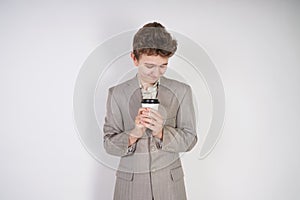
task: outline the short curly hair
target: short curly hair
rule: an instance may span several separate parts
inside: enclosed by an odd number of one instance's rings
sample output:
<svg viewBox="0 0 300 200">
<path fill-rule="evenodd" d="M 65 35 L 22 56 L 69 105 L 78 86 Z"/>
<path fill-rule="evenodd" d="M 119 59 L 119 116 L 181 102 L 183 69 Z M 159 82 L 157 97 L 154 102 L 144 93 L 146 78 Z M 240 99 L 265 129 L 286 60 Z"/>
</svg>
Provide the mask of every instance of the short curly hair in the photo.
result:
<svg viewBox="0 0 300 200">
<path fill-rule="evenodd" d="M 144 54 L 149 55 L 159 55 L 163 57 L 169 57 L 173 56 L 177 49 L 177 42 L 176 40 L 172 38 L 171 33 L 167 32 L 164 26 L 157 22 L 154 22 L 146 24 L 142 27 L 138 31 L 135 35 L 133 41 L 133 53 L 137 60 L 138 58 L 139 60 L 140 55 Z"/>
</svg>

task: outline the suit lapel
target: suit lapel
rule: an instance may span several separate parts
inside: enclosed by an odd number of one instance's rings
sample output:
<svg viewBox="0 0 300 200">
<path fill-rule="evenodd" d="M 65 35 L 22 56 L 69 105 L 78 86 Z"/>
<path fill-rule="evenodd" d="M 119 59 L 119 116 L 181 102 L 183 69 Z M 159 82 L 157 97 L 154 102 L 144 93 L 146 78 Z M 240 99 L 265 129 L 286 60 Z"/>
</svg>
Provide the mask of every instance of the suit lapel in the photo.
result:
<svg viewBox="0 0 300 200">
<path fill-rule="evenodd" d="M 158 90 L 158 98 L 160 102 L 159 111 L 163 118 L 166 119 L 168 116 L 168 109 L 170 109 L 170 105 L 172 105 L 173 98 L 175 97 L 174 93 L 173 92 L 172 93 L 168 84 L 168 80 L 164 77 L 161 77 L 160 80 L 160 82 Z"/>
<path fill-rule="evenodd" d="M 141 107 L 141 103 L 142 97 L 138 82 L 137 76 L 135 76 L 135 77 L 128 81 L 126 91 L 124 91 L 126 95 L 126 99 L 130 102 L 128 102 L 129 107 L 128 109 L 131 119 L 134 121 L 140 107 Z"/>
</svg>

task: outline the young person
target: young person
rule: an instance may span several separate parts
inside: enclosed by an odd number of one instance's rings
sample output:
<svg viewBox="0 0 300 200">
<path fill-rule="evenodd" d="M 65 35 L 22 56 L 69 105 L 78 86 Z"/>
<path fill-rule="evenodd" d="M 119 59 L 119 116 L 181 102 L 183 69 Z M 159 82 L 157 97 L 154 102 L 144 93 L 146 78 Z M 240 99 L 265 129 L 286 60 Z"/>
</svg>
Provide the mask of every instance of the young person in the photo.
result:
<svg viewBox="0 0 300 200">
<path fill-rule="evenodd" d="M 134 64 L 138 69 L 136 76 L 129 80 L 111 88 L 110 87 L 107 102 L 107 110 L 104 127 L 104 146 L 107 153 L 120 157 L 120 161 L 118 169 L 116 173 L 116 180 L 114 196 L 114 200 L 186 200 L 186 195 L 184 180 L 184 175 L 179 154 L 181 152 L 186 152 L 192 149 L 195 145 L 197 140 L 195 116 L 192 98 L 192 92 L 190 86 L 181 82 L 167 78 L 163 76 L 167 69 L 169 58 L 173 56 L 177 49 L 177 41 L 173 39 L 170 33 L 166 31 L 165 27 L 159 23 L 155 22 L 144 25 L 135 35 L 133 41 L 133 50 L 130 54 Z M 158 110 L 151 108 L 142 107 L 141 101 L 144 99 L 157 99 L 159 102 Z"/>
</svg>

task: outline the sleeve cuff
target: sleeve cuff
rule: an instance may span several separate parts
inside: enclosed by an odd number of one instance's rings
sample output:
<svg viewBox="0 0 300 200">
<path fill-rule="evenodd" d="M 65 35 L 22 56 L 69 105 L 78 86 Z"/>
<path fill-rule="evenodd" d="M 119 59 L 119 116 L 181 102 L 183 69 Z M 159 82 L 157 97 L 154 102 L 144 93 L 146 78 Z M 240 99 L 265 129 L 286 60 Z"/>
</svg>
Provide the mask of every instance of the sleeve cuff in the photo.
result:
<svg viewBox="0 0 300 200">
<path fill-rule="evenodd" d="M 157 149 L 162 149 L 162 143 L 163 143 L 162 139 L 156 138 L 154 136 L 155 142 Z"/>
<path fill-rule="evenodd" d="M 134 153 L 136 149 L 137 142 L 133 143 L 132 145 L 128 146 L 126 153 L 126 155 L 130 155 Z"/>
</svg>

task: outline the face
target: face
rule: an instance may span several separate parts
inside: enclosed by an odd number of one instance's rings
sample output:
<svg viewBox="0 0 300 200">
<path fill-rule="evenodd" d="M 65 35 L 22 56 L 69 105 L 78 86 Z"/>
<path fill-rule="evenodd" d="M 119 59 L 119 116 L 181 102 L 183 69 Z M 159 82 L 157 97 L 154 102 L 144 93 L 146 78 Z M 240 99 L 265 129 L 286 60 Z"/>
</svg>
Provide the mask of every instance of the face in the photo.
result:
<svg viewBox="0 0 300 200">
<path fill-rule="evenodd" d="M 137 65 L 138 69 L 138 75 L 140 79 L 143 83 L 152 84 L 154 84 L 166 71 L 168 63 L 168 57 L 162 57 L 158 55 L 153 55 L 147 56 L 149 55 L 144 54 L 139 57 L 138 61 L 132 53 L 131 56 L 136 67 Z"/>
</svg>

